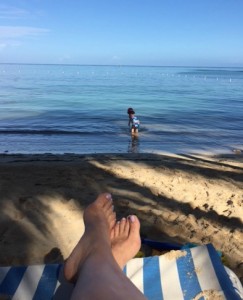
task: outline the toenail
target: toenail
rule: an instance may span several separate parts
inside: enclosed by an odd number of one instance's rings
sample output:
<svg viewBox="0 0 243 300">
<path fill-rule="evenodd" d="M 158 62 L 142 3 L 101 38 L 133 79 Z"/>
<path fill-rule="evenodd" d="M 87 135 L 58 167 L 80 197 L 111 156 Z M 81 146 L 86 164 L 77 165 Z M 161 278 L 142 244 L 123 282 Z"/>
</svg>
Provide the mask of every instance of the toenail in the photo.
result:
<svg viewBox="0 0 243 300">
<path fill-rule="evenodd" d="M 112 197 L 110 193 L 108 193 L 107 192 L 106 197 L 108 200 L 112 200 Z"/>
<path fill-rule="evenodd" d="M 136 216 L 132 215 L 131 214 L 130 219 L 132 223 L 135 222 L 135 217 Z"/>
</svg>

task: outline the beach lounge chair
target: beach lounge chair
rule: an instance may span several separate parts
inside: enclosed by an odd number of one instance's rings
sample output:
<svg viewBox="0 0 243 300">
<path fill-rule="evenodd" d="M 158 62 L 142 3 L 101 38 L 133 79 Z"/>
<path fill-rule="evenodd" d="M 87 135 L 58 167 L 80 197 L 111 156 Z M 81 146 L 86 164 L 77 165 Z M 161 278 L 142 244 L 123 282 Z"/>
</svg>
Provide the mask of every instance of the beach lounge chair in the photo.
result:
<svg viewBox="0 0 243 300">
<path fill-rule="evenodd" d="M 238 300 L 243 299 L 243 291 L 241 283 L 235 274 L 223 265 L 217 252 L 211 244 L 199 246 L 182 250 L 174 250 L 160 256 L 155 256 L 140 258 L 135 258 L 128 262 L 124 269 L 125 273 L 133 282 L 145 295 L 150 300 L 186 300 L 221 299 Z M 46 300 L 53 299 L 64 300 L 69 299 L 73 288 L 72 284 L 66 282 L 63 277 L 62 270 L 63 264 L 51 264 L 47 265 L 43 265 L 12 267 L 0 267 L 0 294 L 9 296 L 9 299 L 17 300 Z"/>
</svg>

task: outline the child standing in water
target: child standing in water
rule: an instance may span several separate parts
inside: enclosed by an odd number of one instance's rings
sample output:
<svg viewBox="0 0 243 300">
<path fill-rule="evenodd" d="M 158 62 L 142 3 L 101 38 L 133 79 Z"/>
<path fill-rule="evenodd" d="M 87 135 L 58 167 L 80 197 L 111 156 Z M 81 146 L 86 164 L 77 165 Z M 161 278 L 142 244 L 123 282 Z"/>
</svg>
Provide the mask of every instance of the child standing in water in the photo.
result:
<svg viewBox="0 0 243 300">
<path fill-rule="evenodd" d="M 133 108 L 128 108 L 127 112 L 129 116 L 129 120 L 128 125 L 131 129 L 131 134 L 133 135 L 138 134 L 138 131 L 140 123 L 139 119 L 135 116 L 135 110 L 134 112 Z"/>
</svg>

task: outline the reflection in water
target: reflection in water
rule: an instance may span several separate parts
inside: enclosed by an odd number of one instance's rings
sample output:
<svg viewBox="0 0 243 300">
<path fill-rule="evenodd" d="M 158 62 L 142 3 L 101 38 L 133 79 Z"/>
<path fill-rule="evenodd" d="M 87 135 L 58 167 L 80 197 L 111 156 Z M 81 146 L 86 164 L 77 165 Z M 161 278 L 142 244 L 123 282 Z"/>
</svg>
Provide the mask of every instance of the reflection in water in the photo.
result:
<svg viewBox="0 0 243 300">
<path fill-rule="evenodd" d="M 128 153 L 139 153 L 139 139 L 137 135 L 132 135 L 128 145 Z"/>
</svg>

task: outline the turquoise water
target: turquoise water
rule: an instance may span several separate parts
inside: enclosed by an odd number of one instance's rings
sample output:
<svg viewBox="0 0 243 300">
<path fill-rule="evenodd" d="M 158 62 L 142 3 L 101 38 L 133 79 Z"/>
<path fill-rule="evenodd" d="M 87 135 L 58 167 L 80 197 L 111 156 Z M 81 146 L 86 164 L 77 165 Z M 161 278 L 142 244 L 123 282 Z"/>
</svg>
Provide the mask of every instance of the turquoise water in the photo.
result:
<svg viewBox="0 0 243 300">
<path fill-rule="evenodd" d="M 0 153 L 80 153 L 173 152 L 178 153 L 201 152 L 228 153 L 235 149 L 243 149 L 243 68 L 140 67 L 120 66 L 37 65 L 26 65 L 0 64 Z M 141 123 L 139 137 L 132 138 L 128 129 L 128 119 L 126 111 L 128 107 L 133 107 Z"/>
</svg>

